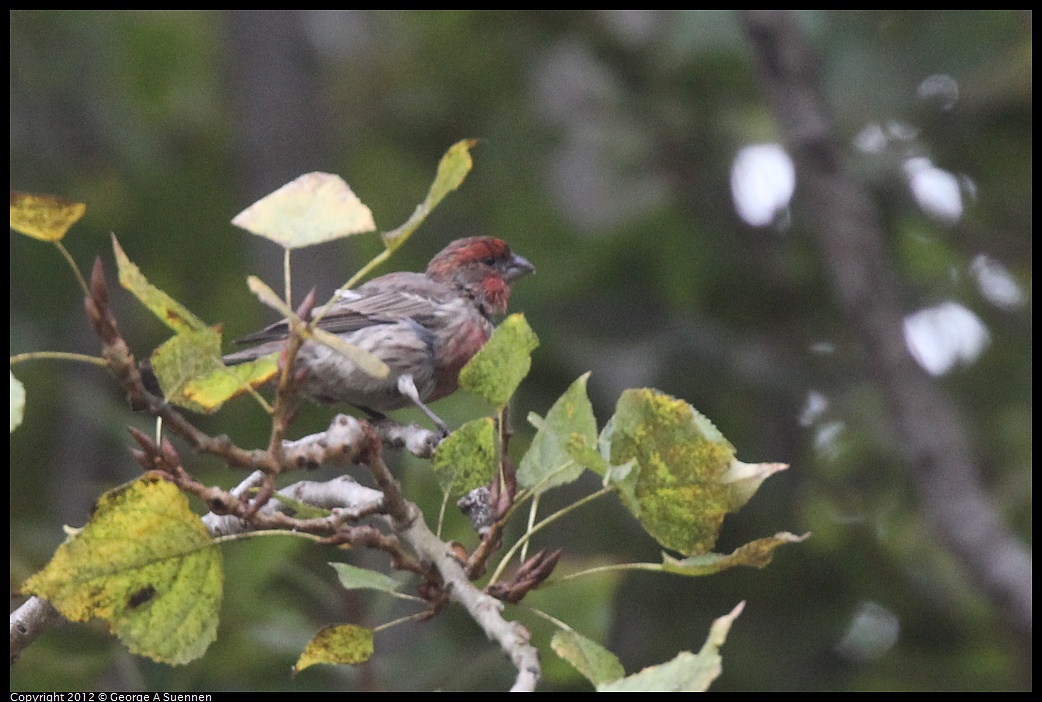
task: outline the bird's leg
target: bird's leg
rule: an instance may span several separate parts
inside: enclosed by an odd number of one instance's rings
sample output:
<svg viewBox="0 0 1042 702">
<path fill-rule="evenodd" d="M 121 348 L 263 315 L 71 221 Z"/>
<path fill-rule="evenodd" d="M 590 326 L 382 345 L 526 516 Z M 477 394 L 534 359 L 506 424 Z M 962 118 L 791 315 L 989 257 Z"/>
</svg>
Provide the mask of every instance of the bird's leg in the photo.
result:
<svg viewBox="0 0 1042 702">
<path fill-rule="evenodd" d="M 398 377 L 397 385 L 400 393 L 409 399 L 427 415 L 437 426 L 443 438 L 448 436 L 450 431 L 446 423 L 437 416 L 420 398 L 418 392 L 411 374 L 403 374 Z"/>
</svg>

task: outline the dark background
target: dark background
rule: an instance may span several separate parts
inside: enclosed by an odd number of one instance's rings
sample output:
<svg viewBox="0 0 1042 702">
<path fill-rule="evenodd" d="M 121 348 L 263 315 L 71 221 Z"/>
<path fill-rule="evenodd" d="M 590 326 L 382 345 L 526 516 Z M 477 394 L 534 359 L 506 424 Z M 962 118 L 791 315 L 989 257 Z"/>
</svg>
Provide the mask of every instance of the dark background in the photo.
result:
<svg viewBox="0 0 1042 702">
<path fill-rule="evenodd" d="M 279 287 L 282 252 L 228 224 L 236 212 L 304 171 L 340 173 L 371 208 L 381 231 L 398 226 L 424 196 L 441 153 L 460 138 L 479 137 L 474 170 L 385 269 L 421 269 L 430 255 L 460 235 L 499 235 L 535 264 L 539 273 L 517 285 L 511 308 L 524 311 L 542 343 L 513 406 L 520 450 L 528 438 L 527 412 L 543 413 L 576 376 L 591 370 L 590 395 L 602 423 L 625 387 L 653 386 L 688 401 L 713 420 L 746 461 L 785 461 L 791 469 L 770 479 L 743 512 L 727 519 L 718 551 L 779 531 L 814 532 L 809 541 L 780 549 L 770 567 L 695 579 L 649 574 L 588 578 L 539 595 L 540 606 L 617 652 L 629 673 L 701 646 L 711 620 L 747 600 L 724 648 L 720 690 L 1030 689 L 1032 24 L 1030 11 L 798 13 L 796 30 L 813 49 L 830 123 L 849 174 L 878 216 L 886 298 L 901 315 L 934 311 L 934 352 L 957 363 L 900 387 L 935 404 L 918 422 L 900 414 L 886 370 L 875 363 L 871 326 L 842 295 L 845 274 L 827 253 L 829 222 L 797 171 L 795 199 L 760 227 L 738 216 L 731 188 L 732 166 L 743 147 L 793 142 L 757 77 L 757 47 L 734 12 L 13 11 L 11 15 L 11 188 L 59 194 L 89 205 L 65 243 L 84 271 L 100 253 L 114 283 L 110 231 L 152 281 L 234 339 L 272 320 L 243 285 L 250 272 Z M 504 659 L 460 613 L 378 634 L 373 662 L 358 668 L 319 666 L 290 679 L 289 670 L 309 636 L 329 622 L 379 625 L 411 610 L 375 596 L 342 593 L 325 562 L 336 559 L 386 569 L 386 559 L 271 538 L 227 545 L 225 598 L 218 640 L 201 661 L 173 669 L 131 656 L 97 625 L 65 625 L 46 634 L 12 669 L 11 689 L 497 689 L 513 677 Z M 41 567 L 63 537 L 61 524 L 82 525 L 96 495 L 137 475 L 124 426 L 150 427 L 127 410 L 109 377 L 95 367 L 39 361 L 12 368 L 28 392 L 25 422 L 11 440 L 11 586 Z M 50 349 L 98 354 L 74 280 L 58 254 L 39 242 L 11 235 L 11 353 Z M 601 499 L 544 533 L 538 545 L 565 547 L 564 570 L 611 562 L 658 560 L 659 550 L 614 499 Z M 297 297 L 314 284 L 327 294 L 380 249 L 375 234 L 294 254 Z M 266 443 L 265 418 L 243 399 L 200 424 L 249 446 Z M 122 291 L 113 291 L 122 328 L 140 357 L 164 340 L 166 331 Z M 519 607 L 508 613 L 531 625 L 543 656 L 546 689 L 588 689 L 548 648 L 549 627 Z M 423 463 L 404 461 L 395 469 L 434 522 L 438 498 Z M 944 454 L 922 464 L 917 435 L 968 447 L 968 472 L 948 474 Z M 240 479 L 210 459 L 189 458 L 191 470 L 226 487 Z M 455 426 L 484 410 L 465 396 L 436 407 Z M 944 517 L 944 486 L 986 510 Z M 1008 581 L 1026 583 L 1027 608 L 992 584 L 1001 567 Z M 1000 527 L 970 547 L 954 545 L 984 517 Z M 312 410 L 293 429 L 302 433 L 323 428 L 329 411 Z M 948 198 L 917 194 L 917 163 Z M 560 501 L 597 489 L 592 478 Z M 450 533 L 472 543 L 454 518 Z"/>
</svg>

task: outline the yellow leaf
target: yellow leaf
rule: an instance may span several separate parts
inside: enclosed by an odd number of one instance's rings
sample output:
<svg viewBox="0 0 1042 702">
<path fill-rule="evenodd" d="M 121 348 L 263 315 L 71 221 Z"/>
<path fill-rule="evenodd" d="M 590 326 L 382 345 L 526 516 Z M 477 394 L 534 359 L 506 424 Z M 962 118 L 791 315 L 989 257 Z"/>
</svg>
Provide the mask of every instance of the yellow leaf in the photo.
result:
<svg viewBox="0 0 1042 702">
<path fill-rule="evenodd" d="M 293 669 L 295 675 L 306 668 L 319 663 L 334 664 L 359 664 L 369 660 L 374 651 L 373 630 L 355 625 L 337 625 L 324 627 L 307 645 Z"/>
<path fill-rule="evenodd" d="M 281 313 L 284 317 L 288 318 L 293 317 L 295 313 L 277 293 L 262 280 L 258 277 L 252 275 L 247 277 L 247 287 L 261 302 Z"/>
<path fill-rule="evenodd" d="M 166 325 L 176 332 L 202 331 L 207 328 L 206 324 L 182 305 L 158 288 L 152 285 L 125 253 L 113 234 L 113 248 L 117 263 L 120 284 L 131 293 Z"/>
<path fill-rule="evenodd" d="M 474 164 L 469 150 L 478 142 L 473 139 L 465 139 L 458 142 L 449 148 L 440 160 L 436 175 L 423 202 L 419 204 L 407 221 L 395 229 L 381 235 L 387 247 L 393 251 L 402 245 L 429 215 L 434 208 L 451 192 L 455 190 L 462 184 Z"/>
<path fill-rule="evenodd" d="M 11 190 L 10 197 L 10 227 L 21 233 L 45 241 L 57 241 L 62 239 L 72 225 L 82 217 L 86 210 L 86 204 L 70 201 L 53 195 L 24 193 Z"/>
<path fill-rule="evenodd" d="M 474 165 L 469 151 L 477 144 L 477 140 L 467 139 L 458 142 L 448 149 L 440 160 L 435 179 L 429 191 L 425 204 L 430 208 L 436 207 L 446 195 L 458 188 L 463 182 Z"/>
<path fill-rule="evenodd" d="M 184 406 L 199 412 L 209 414 L 215 412 L 225 402 L 245 392 L 247 387 L 257 388 L 272 380 L 278 371 L 278 351 L 253 361 L 229 367 L 222 365 L 211 373 L 187 380 L 181 388 L 179 398 Z"/>
<path fill-rule="evenodd" d="M 131 652 L 170 664 L 183 664 L 199 658 L 215 638 L 223 584 L 222 557 L 202 522 L 189 508 L 187 499 L 171 482 L 155 478 L 143 478 L 101 495 L 86 527 L 74 533 L 61 545 L 45 568 L 30 578 L 21 591 L 47 600 L 69 621 L 102 618 Z"/>
<path fill-rule="evenodd" d="M 277 373 L 277 352 L 250 362 L 230 367 L 223 365 L 220 349 L 221 338 L 217 328 L 207 328 L 202 330 L 180 333 L 172 337 L 155 350 L 151 358 L 152 367 L 167 400 L 172 403 L 196 412 L 213 413 L 226 401 L 243 393 L 250 387 L 258 387 L 269 381 Z"/>
<path fill-rule="evenodd" d="M 313 172 L 301 176 L 261 199 L 241 212 L 232 220 L 232 224 L 255 234 L 269 239 L 288 249 L 300 248 L 341 238 L 354 234 L 372 231 L 376 229 L 371 210 L 360 201 L 343 179 L 333 174 Z"/>
<path fill-rule="evenodd" d="M 663 553 L 663 571 L 687 576 L 703 576 L 713 574 L 737 566 L 747 566 L 759 568 L 766 567 L 771 561 L 774 549 L 781 545 L 801 542 L 810 536 L 809 532 L 799 536 L 786 532 L 781 532 L 772 537 L 757 539 L 738 548 L 730 554 L 708 553 L 690 557 L 682 560 L 676 559 Z"/>
</svg>

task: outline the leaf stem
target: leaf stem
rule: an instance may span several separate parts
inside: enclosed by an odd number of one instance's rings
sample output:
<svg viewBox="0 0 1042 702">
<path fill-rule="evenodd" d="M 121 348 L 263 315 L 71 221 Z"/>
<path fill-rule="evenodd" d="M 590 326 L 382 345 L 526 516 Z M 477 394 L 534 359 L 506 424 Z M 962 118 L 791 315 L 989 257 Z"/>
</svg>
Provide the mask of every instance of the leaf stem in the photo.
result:
<svg viewBox="0 0 1042 702">
<path fill-rule="evenodd" d="M 100 366 L 108 366 L 108 361 L 104 358 L 75 353 L 38 351 L 14 355 L 10 357 L 10 364 L 13 365 L 23 362 L 33 360 L 62 360 L 83 362 Z"/>
<path fill-rule="evenodd" d="M 442 531 L 448 503 L 451 493 L 451 482 L 443 491 L 437 525 L 436 534 L 439 539 L 442 538 Z"/>
<path fill-rule="evenodd" d="M 541 610 L 531 607 L 526 606 L 526 609 L 530 612 L 540 617 L 545 619 L 565 631 L 574 632 L 575 630 L 566 623 Z"/>
<path fill-rule="evenodd" d="M 531 528 L 523 535 L 507 550 L 489 581 L 491 583 L 497 582 L 508 562 L 512 559 L 513 555 L 527 543 L 535 533 L 572 511 L 599 497 L 615 492 L 611 487 L 605 487 L 563 508 L 547 517 Z"/>
<path fill-rule="evenodd" d="M 430 613 L 427 608 L 421 611 L 410 615 L 404 616 L 398 619 L 376 626 L 372 628 L 374 634 L 378 632 L 386 630 L 396 626 L 414 621 L 423 620 L 430 617 Z M 410 599 L 423 602 L 422 599 L 398 593 L 399 596 L 406 597 Z"/>
<path fill-rule="evenodd" d="M 291 249 L 285 247 L 284 252 L 284 294 L 286 305 L 291 309 L 293 308 L 292 301 L 291 272 L 291 266 L 290 261 L 291 253 Z"/>
<path fill-rule="evenodd" d="M 569 580 L 590 575 L 606 572 L 619 571 L 638 570 L 658 572 L 662 571 L 663 567 L 661 563 L 623 563 L 600 566 L 573 573 L 557 578 L 552 579 L 543 585 L 545 587 L 562 583 Z"/>
<path fill-rule="evenodd" d="M 535 493 L 531 502 L 529 512 L 528 523 L 526 529 L 527 532 L 531 532 L 535 524 L 541 495 L 543 493 Z M 526 542 L 521 551 L 519 558 L 520 561 L 525 561 L 529 544 Z"/>
<path fill-rule="evenodd" d="M 60 241 L 54 241 L 55 246 L 67 261 L 82 289 L 85 297 L 91 297 L 91 293 L 87 284 L 75 261 L 68 251 Z"/>
<path fill-rule="evenodd" d="M 286 529 L 266 529 L 229 534 L 213 538 L 213 544 L 218 545 L 223 543 L 249 539 L 257 537 L 268 536 L 290 536 L 303 538 L 317 542 L 322 540 L 324 537 L 301 531 Z"/>
</svg>

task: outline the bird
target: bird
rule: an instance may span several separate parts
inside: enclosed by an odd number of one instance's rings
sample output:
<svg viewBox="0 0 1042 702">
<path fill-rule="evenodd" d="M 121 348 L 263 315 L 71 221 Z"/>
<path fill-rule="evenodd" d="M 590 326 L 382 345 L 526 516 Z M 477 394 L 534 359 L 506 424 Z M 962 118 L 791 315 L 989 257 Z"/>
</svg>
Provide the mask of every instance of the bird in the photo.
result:
<svg viewBox="0 0 1042 702">
<path fill-rule="evenodd" d="M 536 270 L 528 260 L 512 252 L 508 244 L 497 238 L 481 236 L 454 240 L 431 259 L 424 273 L 397 271 L 373 279 L 356 288 L 340 292 L 317 323 L 318 327 L 380 358 L 391 370 L 385 378 L 373 377 L 335 350 L 314 341 L 305 341 L 295 360 L 295 368 L 303 369 L 300 394 L 319 404 L 350 404 L 378 419 L 386 412 L 416 405 L 437 425 L 443 436 L 449 433 L 448 427 L 427 405 L 457 391 L 459 370 L 486 344 L 494 328 L 493 319 L 506 313 L 512 284 Z M 251 347 L 223 357 L 225 365 L 242 364 L 286 348 L 289 332 L 288 321 L 282 320 L 235 342 Z"/>
</svg>

